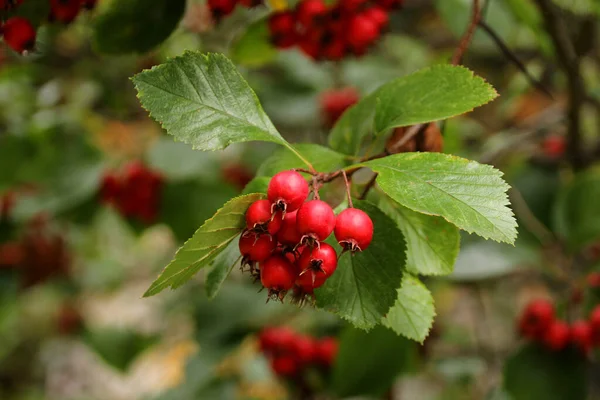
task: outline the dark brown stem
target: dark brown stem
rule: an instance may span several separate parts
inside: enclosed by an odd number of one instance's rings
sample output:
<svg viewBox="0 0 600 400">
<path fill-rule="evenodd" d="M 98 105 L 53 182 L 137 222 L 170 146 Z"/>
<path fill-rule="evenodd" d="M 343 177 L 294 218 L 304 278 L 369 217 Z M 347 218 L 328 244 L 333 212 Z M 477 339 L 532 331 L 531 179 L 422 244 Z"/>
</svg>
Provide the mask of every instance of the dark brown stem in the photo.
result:
<svg viewBox="0 0 600 400">
<path fill-rule="evenodd" d="M 343 169 L 342 171 L 342 175 L 344 179 L 346 190 L 347 197 L 349 206 L 351 208 L 353 208 L 353 204 L 351 196 L 351 188 L 349 180 L 345 171 Z"/>
<path fill-rule="evenodd" d="M 378 173 L 374 173 L 374 174 L 368 182 L 359 197 L 360 200 L 364 200 L 366 197 L 368 193 L 374 186 L 376 182 L 376 179 L 378 175 Z"/>
<path fill-rule="evenodd" d="M 411 140 L 417 135 L 423 132 L 427 128 L 428 124 L 418 124 L 410 127 L 404 136 L 397 142 L 387 146 L 386 151 L 384 155 L 379 154 L 369 159 L 385 157 L 387 155 L 393 154 L 397 152 L 397 150 L 403 146 Z"/>
<path fill-rule="evenodd" d="M 460 65 L 463 57 L 472 39 L 481 18 L 481 13 L 480 0 L 473 0 L 472 13 L 470 23 L 457 48 L 452 58 L 452 65 Z"/>
<path fill-rule="evenodd" d="M 580 73 L 580 61 L 573 44 L 570 39 L 569 32 L 556 5 L 549 0 L 535 0 L 538 6 L 544 19 L 545 25 L 555 47 L 556 57 L 559 64 L 567 76 L 568 84 L 569 101 L 567 114 L 568 120 L 568 140 L 567 147 L 568 157 L 571 164 L 576 170 L 585 167 L 585 159 L 583 156 L 581 126 L 581 112 L 582 106 L 586 98 L 585 88 Z"/>
</svg>

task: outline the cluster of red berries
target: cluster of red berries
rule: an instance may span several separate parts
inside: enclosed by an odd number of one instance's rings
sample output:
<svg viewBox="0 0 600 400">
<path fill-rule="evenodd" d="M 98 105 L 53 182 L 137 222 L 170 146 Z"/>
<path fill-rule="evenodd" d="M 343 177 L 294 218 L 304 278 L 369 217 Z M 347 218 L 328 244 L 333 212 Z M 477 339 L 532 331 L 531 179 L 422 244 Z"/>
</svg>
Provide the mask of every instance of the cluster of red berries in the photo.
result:
<svg viewBox="0 0 600 400">
<path fill-rule="evenodd" d="M 332 337 L 327 337 L 320 339 L 316 339 L 306 335 L 299 334 L 287 327 L 270 327 L 264 329 L 259 336 L 259 345 L 261 350 L 269 359 L 272 370 L 277 375 L 284 378 L 295 378 L 302 374 L 304 370 L 314 367 L 329 370 L 334 363 L 338 349 L 338 340 Z"/>
<path fill-rule="evenodd" d="M 347 109 L 359 101 L 360 95 L 356 89 L 352 87 L 346 87 L 346 88 L 326 90 L 320 96 L 320 108 L 327 127 L 332 127 Z"/>
<path fill-rule="evenodd" d="M 269 297 L 282 300 L 289 289 L 294 289 L 300 298 L 312 294 L 313 290 L 321 286 L 336 271 L 338 258 L 335 249 L 330 245 L 324 242 L 333 232 L 338 243 L 346 250 L 354 252 L 364 250 L 369 246 L 373 236 L 373 224 L 369 216 L 363 211 L 353 208 L 346 209 L 336 216 L 329 204 L 316 198 L 306 202 L 310 190 L 308 184 L 301 174 L 293 170 L 277 173 L 269 183 L 267 193 L 268 199 L 255 201 L 246 211 L 246 228 L 239 241 L 239 248 L 243 258 L 242 267 L 249 266 L 252 274 L 261 280 L 262 285 L 269 290 Z"/>
<path fill-rule="evenodd" d="M 540 342 L 549 349 L 553 351 L 560 351 L 567 347 L 570 343 L 586 354 L 590 353 L 592 347 L 600 347 L 600 306 L 596 306 L 594 310 L 592 311 L 588 320 L 581 320 L 574 322 L 570 325 L 566 322 L 556 318 L 554 306 L 549 302 L 545 300 L 537 300 L 530 303 L 524 311 L 519 321 L 519 331 L 522 336 L 536 342 Z"/>
<path fill-rule="evenodd" d="M 214 20 L 218 22 L 224 17 L 230 15 L 234 10 L 237 4 L 239 4 L 244 7 L 249 8 L 255 7 L 262 4 L 262 0 L 208 0 L 207 3 Z"/>
<path fill-rule="evenodd" d="M 389 20 L 389 13 L 402 5 L 403 0 L 340 0 L 329 6 L 322 0 L 300 0 L 294 10 L 286 10 L 277 12 L 271 15 L 268 22 L 272 42 L 277 47 L 283 49 L 297 46 L 307 55 L 316 60 L 339 60 L 349 54 L 357 56 L 363 55 L 367 50 L 381 35 L 387 27 Z"/>
<path fill-rule="evenodd" d="M 0 33 L 3 37 L 5 43 L 13 50 L 21 54 L 34 50 L 36 39 L 36 29 L 28 19 L 16 16 L 6 20 L 4 23 L 0 22 Z M 92 9 L 96 6 L 97 0 L 49 0 L 50 6 L 50 13 L 48 17 L 48 22 L 57 22 L 66 24 L 71 22 L 75 19 L 82 9 Z M 0 13 L 11 10 L 17 7 L 26 0 L 0 0 Z"/>
<path fill-rule="evenodd" d="M 101 187 L 101 198 L 104 203 L 113 205 L 125 216 L 129 218 L 136 218 L 145 223 L 150 223 L 154 221 L 158 214 L 160 203 L 163 179 L 159 173 L 150 169 L 140 162 L 136 161 L 125 166 L 121 173 L 109 172 L 104 175 Z"/>
</svg>

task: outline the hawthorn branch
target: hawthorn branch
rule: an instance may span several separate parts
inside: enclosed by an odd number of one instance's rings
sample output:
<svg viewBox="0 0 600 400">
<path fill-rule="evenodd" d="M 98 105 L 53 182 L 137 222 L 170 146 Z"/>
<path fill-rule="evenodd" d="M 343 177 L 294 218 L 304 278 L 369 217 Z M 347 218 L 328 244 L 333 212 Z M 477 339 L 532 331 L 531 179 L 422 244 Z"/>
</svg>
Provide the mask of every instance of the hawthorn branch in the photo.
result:
<svg viewBox="0 0 600 400">
<path fill-rule="evenodd" d="M 350 208 L 353 208 L 353 205 L 351 195 L 351 188 L 350 183 L 347 176 L 346 172 L 343 169 L 342 171 L 342 177 L 343 175 L 345 185 L 348 202 Z"/>
<path fill-rule="evenodd" d="M 480 0 L 473 0 L 473 4 L 471 18 L 469 25 L 458 46 L 456 49 L 452 58 L 452 65 L 460 65 L 463 57 L 474 35 L 480 20 L 482 16 L 481 9 Z"/>
<path fill-rule="evenodd" d="M 360 200 L 364 200 L 366 197 L 368 193 L 374 186 L 376 182 L 377 176 L 378 178 L 378 173 L 374 173 L 373 175 L 366 185 L 361 194 L 359 197 Z"/>
</svg>

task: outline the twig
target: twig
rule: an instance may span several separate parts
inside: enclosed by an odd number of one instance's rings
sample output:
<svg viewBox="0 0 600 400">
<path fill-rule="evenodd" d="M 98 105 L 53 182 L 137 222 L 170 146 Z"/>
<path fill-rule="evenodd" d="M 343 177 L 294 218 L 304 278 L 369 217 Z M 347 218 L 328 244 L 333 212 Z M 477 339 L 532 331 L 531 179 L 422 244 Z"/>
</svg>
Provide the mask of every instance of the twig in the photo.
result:
<svg viewBox="0 0 600 400">
<path fill-rule="evenodd" d="M 343 169 L 342 171 L 342 175 L 344 179 L 346 190 L 346 191 L 348 202 L 350 208 L 353 208 L 352 198 L 351 197 L 351 187 L 346 173 Z"/>
<path fill-rule="evenodd" d="M 546 28 L 551 38 L 555 48 L 557 61 L 566 74 L 568 82 L 569 104 L 567 116 L 568 118 L 568 144 L 567 148 L 569 161 L 574 168 L 579 169 L 584 167 L 586 161 L 583 156 L 581 126 L 581 109 L 586 97 L 584 85 L 580 73 L 580 61 L 578 57 L 573 44 L 570 40 L 569 32 L 556 6 L 549 0 L 536 0 L 544 19 Z"/>
<path fill-rule="evenodd" d="M 385 155 L 393 154 L 397 152 L 397 150 L 403 146 L 411 140 L 418 134 L 422 132 L 427 128 L 428 124 L 418 124 L 410 127 L 406 133 L 398 142 L 394 143 L 390 146 L 386 146 L 386 150 L 387 154 L 383 155 L 379 154 L 368 159 L 385 157 Z"/>
<path fill-rule="evenodd" d="M 366 197 L 369 191 L 374 187 L 378 173 L 374 173 L 374 174 L 368 182 L 359 197 L 360 200 L 364 200 Z"/>
<path fill-rule="evenodd" d="M 470 23 L 457 48 L 452 58 L 452 65 L 457 65 L 461 64 L 462 59 L 472 39 L 481 18 L 481 13 L 480 0 L 473 0 L 472 13 Z"/>
<path fill-rule="evenodd" d="M 550 98 L 553 99 L 552 95 L 548 89 L 528 71 L 526 67 L 520 60 L 512 50 L 508 47 L 498 35 L 484 20 L 479 21 L 479 25 L 488 35 L 494 42 L 506 57 L 516 65 L 519 70 L 523 73 L 532 86 L 533 86 L 545 94 Z"/>
</svg>

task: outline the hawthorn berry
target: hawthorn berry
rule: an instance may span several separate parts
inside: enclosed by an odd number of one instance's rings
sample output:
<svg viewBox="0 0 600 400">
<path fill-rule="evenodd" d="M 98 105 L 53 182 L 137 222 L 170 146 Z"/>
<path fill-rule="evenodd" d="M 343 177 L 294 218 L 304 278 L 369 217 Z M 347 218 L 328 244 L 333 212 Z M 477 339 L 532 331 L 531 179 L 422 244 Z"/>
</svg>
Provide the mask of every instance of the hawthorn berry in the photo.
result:
<svg viewBox="0 0 600 400">
<path fill-rule="evenodd" d="M 80 11 L 82 5 L 80 0 L 50 0 L 50 20 L 55 21 L 66 24 L 72 22 L 76 18 Z"/>
<path fill-rule="evenodd" d="M 557 158 L 563 155 L 566 149 L 566 143 L 564 138 L 560 136 L 550 136 L 545 138 L 543 142 L 543 150 L 546 155 L 553 158 Z"/>
<path fill-rule="evenodd" d="M 265 199 L 263 200 L 259 200 L 251 204 L 247 211 L 245 216 L 247 229 L 255 231 L 255 232 L 268 233 L 272 235 L 276 234 L 279 230 L 282 224 L 281 214 L 277 213 L 273 214 L 271 202 Z"/>
<path fill-rule="evenodd" d="M 583 352 L 587 354 L 591 350 L 592 344 L 592 332 L 589 322 L 580 320 L 573 323 L 570 329 L 570 337 L 572 342 Z"/>
<path fill-rule="evenodd" d="M 550 327 L 555 318 L 555 313 L 554 306 L 546 300 L 539 299 L 531 302 L 525 309 L 519 321 L 519 332 L 525 337 L 532 339 L 541 339 L 546 330 Z"/>
<path fill-rule="evenodd" d="M 345 110 L 358 102 L 360 96 L 357 90 L 352 87 L 348 87 L 341 89 L 334 89 L 326 91 L 321 94 L 319 99 L 321 111 L 326 121 L 327 126 L 333 126 L 337 120 L 341 117 Z M 341 42 L 345 45 L 345 42 Z"/>
<path fill-rule="evenodd" d="M 269 17 L 268 22 L 269 31 L 274 45 L 279 48 L 285 49 L 293 46 L 297 43 L 296 20 L 294 13 L 291 11 L 287 10 L 274 13 Z"/>
<path fill-rule="evenodd" d="M 316 348 L 317 344 L 312 338 L 304 335 L 297 335 L 291 346 L 291 352 L 296 360 L 302 365 L 306 365 L 312 363 L 315 359 L 317 350 Z"/>
<path fill-rule="evenodd" d="M 27 19 L 20 17 L 14 17 L 7 20 L 2 26 L 1 31 L 4 37 L 4 41 L 10 48 L 19 53 L 24 53 L 33 49 L 35 45 L 36 37 L 36 31 L 32 24 Z"/>
<path fill-rule="evenodd" d="M 327 367 L 333 366 L 338 350 L 338 342 L 335 338 L 331 337 L 327 337 L 322 339 L 317 343 L 316 350 L 316 358 L 318 362 Z"/>
<path fill-rule="evenodd" d="M 283 245 L 292 247 L 297 245 L 301 241 L 302 235 L 298 232 L 296 224 L 297 218 L 297 210 L 292 212 L 288 212 L 285 214 L 279 230 L 277 233 L 277 241 Z"/>
<path fill-rule="evenodd" d="M 212 15 L 216 22 L 218 22 L 224 17 L 232 13 L 236 5 L 236 0 L 207 0 L 207 3 Z"/>
<path fill-rule="evenodd" d="M 336 220 L 334 233 L 337 241 L 344 249 L 352 251 L 364 251 L 370 244 L 373 237 L 374 227 L 371 219 L 364 211 L 354 208 L 348 208 L 339 213 Z"/>
<path fill-rule="evenodd" d="M 259 345 L 262 351 L 268 354 L 274 354 L 283 352 L 292 346 L 292 344 L 296 338 L 296 334 L 288 327 L 283 326 L 279 327 L 268 327 L 262 330 L 259 336 Z"/>
<path fill-rule="evenodd" d="M 364 13 L 366 17 L 375 23 L 380 31 L 386 28 L 389 23 L 389 16 L 386 10 L 379 6 L 374 6 L 367 9 Z"/>
<path fill-rule="evenodd" d="M 240 252 L 244 258 L 244 262 L 262 262 L 268 258 L 276 247 L 276 241 L 270 234 L 259 234 L 257 235 L 247 230 L 240 238 L 239 245 Z"/>
<path fill-rule="evenodd" d="M 600 272 L 591 272 L 586 278 L 586 280 L 589 287 L 594 288 L 600 288 Z"/>
<path fill-rule="evenodd" d="M 379 30 L 378 25 L 365 14 L 358 14 L 351 18 L 348 24 L 347 41 L 355 50 L 361 51 L 374 42 L 379 37 Z"/>
<path fill-rule="evenodd" d="M 592 344 L 596 346 L 600 346 L 600 305 L 597 305 L 592 311 L 589 318 L 589 323 L 591 331 L 591 336 Z"/>
<path fill-rule="evenodd" d="M 338 4 L 339 4 L 339 8 L 342 13 L 349 14 L 354 14 L 360 11 L 368 2 L 368 0 L 340 0 Z"/>
<path fill-rule="evenodd" d="M 554 351 L 559 351 L 565 348 L 569 342 L 570 332 L 569 325 L 562 321 L 556 320 L 555 319 L 544 333 L 542 340 L 545 345 L 550 349 Z"/>
<path fill-rule="evenodd" d="M 295 358 L 291 355 L 277 355 L 271 359 L 271 367 L 274 372 L 279 376 L 286 377 L 290 377 L 298 374 L 299 366 Z"/>
<path fill-rule="evenodd" d="M 296 9 L 296 19 L 301 26 L 307 28 L 320 20 L 327 14 L 328 10 L 326 4 L 321 0 L 302 0 L 297 4 Z"/>
<path fill-rule="evenodd" d="M 305 238 L 310 238 L 311 240 L 320 242 L 325 240 L 333 231 L 336 223 L 334 213 L 331 207 L 326 202 L 319 200 L 312 200 L 303 204 L 298 211 L 296 219 L 298 232 Z"/>
<path fill-rule="evenodd" d="M 276 254 L 271 256 L 260 264 L 260 272 L 262 285 L 269 290 L 269 296 L 277 296 L 281 299 L 284 292 L 292 288 L 298 275 L 297 268 L 284 256 L 280 254 Z"/>
<path fill-rule="evenodd" d="M 300 256 L 297 262 L 300 274 L 296 284 L 301 287 L 304 291 L 310 293 L 314 289 L 322 286 L 326 279 L 334 273 L 337 267 L 337 255 L 335 249 L 330 245 L 326 243 L 321 243 L 319 247 L 306 247 Z"/>
<path fill-rule="evenodd" d="M 268 198 L 274 205 L 278 209 L 285 212 L 291 212 L 297 210 L 301 207 L 308 196 L 309 192 L 309 187 L 307 182 L 301 174 L 293 170 L 278 172 L 270 181 L 267 190 L 267 194 Z"/>
</svg>

